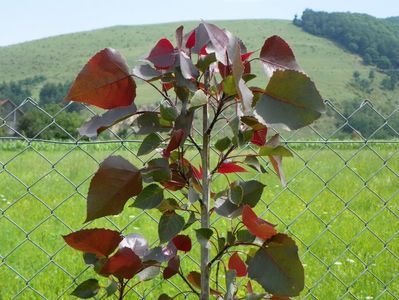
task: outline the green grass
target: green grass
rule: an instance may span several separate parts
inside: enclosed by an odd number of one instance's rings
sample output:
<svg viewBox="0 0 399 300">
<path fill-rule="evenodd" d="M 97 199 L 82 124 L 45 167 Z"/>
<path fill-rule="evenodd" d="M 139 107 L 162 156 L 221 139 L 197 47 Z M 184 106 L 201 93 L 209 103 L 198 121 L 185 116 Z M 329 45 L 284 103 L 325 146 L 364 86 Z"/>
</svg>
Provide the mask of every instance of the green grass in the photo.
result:
<svg viewBox="0 0 399 300">
<path fill-rule="evenodd" d="M 280 231 L 287 231 L 296 239 L 305 269 L 307 286 L 301 296 L 313 299 L 308 293 L 319 299 L 349 299 L 393 299 L 399 296 L 398 270 L 399 240 L 397 235 L 399 231 L 399 176 L 399 155 L 396 145 L 370 144 L 368 148 L 361 144 L 349 144 L 344 147 L 331 145 L 331 150 L 324 145 L 303 145 L 291 144 L 296 158 L 285 160 L 284 167 L 289 186 L 283 189 L 272 172 L 259 177 L 267 186 L 257 209 L 267 220 L 277 224 Z M 86 270 L 80 254 L 64 245 L 61 235 L 80 228 L 85 217 L 85 199 L 91 174 L 98 168 L 97 162 L 114 152 L 138 164 L 137 158 L 132 154 L 137 152 L 137 144 L 126 143 L 124 147 L 115 144 L 87 145 L 77 148 L 73 145 L 7 143 L 1 142 L 0 150 L 0 254 L 3 259 L 0 263 L 0 299 L 11 299 L 22 290 L 18 299 L 41 299 L 27 285 L 49 299 L 54 299 L 66 292 L 62 298 L 67 299 L 75 284 L 80 282 L 94 274 L 92 270 Z M 127 208 L 120 216 L 95 221 L 87 226 L 92 228 L 102 226 L 123 228 L 125 233 L 142 232 L 150 242 L 156 242 L 156 225 L 150 216 L 156 219 L 160 216 L 156 211 L 150 211 L 148 215 L 131 208 Z M 177 289 L 169 283 L 156 280 L 147 283 L 138 288 L 139 293 L 154 287 L 146 299 L 155 299 L 161 292 L 177 293 Z M 192 261 L 185 256 L 183 263 L 185 270 L 198 269 Z M 226 226 L 226 222 L 214 218 L 215 226 L 220 229 Z M 184 289 L 184 284 L 178 279 L 172 279 L 175 285 Z M 216 189 L 223 188 L 220 176 L 215 183 Z M 253 178 L 256 173 L 248 173 L 243 178 Z M 198 252 L 194 250 L 189 254 L 198 259 Z"/>
<path fill-rule="evenodd" d="M 143 58 L 161 37 L 168 36 L 174 43 L 174 30 L 180 23 L 168 23 L 170 24 L 135 26 L 119 26 L 91 31 L 63 35 L 0 48 L 0 60 L 1 64 L 0 81 L 18 80 L 37 75 L 45 75 L 49 81 L 60 82 L 73 79 L 89 58 L 96 52 L 105 47 L 113 47 L 120 50 L 126 57 L 131 67 L 136 65 L 138 59 Z M 397 103 L 399 94 L 398 90 L 390 92 L 380 90 L 379 83 L 384 75 L 377 72 L 372 88 L 374 89 L 371 94 L 363 95 L 348 85 L 354 71 L 358 70 L 363 78 L 367 78 L 368 74 L 372 67 L 362 65 L 360 58 L 343 50 L 328 40 L 310 35 L 286 20 L 242 20 L 238 21 L 221 21 L 215 23 L 229 30 L 241 38 L 247 45 L 249 50 L 256 50 L 260 48 L 267 37 L 276 34 L 287 40 L 292 47 L 300 64 L 316 83 L 320 90 L 323 97 L 337 103 L 346 100 L 366 98 L 375 103 Z M 159 100 L 146 85 L 139 84 L 137 102 L 141 104 L 153 102 Z M 255 73 L 263 75 L 258 81 L 261 86 L 266 84 L 266 79 L 256 61 Z M 188 31 L 195 26 L 195 22 L 183 22 Z"/>
</svg>

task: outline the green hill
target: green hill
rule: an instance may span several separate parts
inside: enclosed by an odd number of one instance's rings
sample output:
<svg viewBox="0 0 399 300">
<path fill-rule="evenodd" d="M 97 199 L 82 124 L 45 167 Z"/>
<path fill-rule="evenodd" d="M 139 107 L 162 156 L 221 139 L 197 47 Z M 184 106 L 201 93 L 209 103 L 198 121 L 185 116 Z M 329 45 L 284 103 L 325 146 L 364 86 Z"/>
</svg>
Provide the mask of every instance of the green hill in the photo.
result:
<svg viewBox="0 0 399 300">
<path fill-rule="evenodd" d="M 62 35 L 0 48 L 0 81 L 17 81 L 37 75 L 44 75 L 48 81 L 64 83 L 73 79 L 92 54 L 105 47 L 112 47 L 120 50 L 126 57 L 131 67 L 139 63 L 137 60 L 145 56 L 158 39 L 164 36 L 174 39 L 174 30 L 180 23 L 171 23 L 167 24 L 139 26 L 119 26 L 91 31 Z M 243 39 L 249 50 L 256 50 L 261 47 L 265 38 L 275 34 L 279 35 L 288 41 L 295 53 L 300 64 L 314 80 L 319 88 L 323 97 L 337 103 L 347 100 L 368 98 L 375 103 L 391 103 L 399 98 L 399 91 L 384 91 L 379 88 L 379 82 L 386 76 L 376 71 L 371 93 L 364 93 L 349 84 L 355 71 L 359 71 L 360 76 L 367 78 L 369 72 L 375 68 L 363 65 L 360 58 L 343 50 L 331 41 L 307 33 L 285 20 L 241 20 L 233 21 L 214 22 L 220 26 L 226 28 Z M 139 84 L 139 103 L 146 103 L 157 101 L 156 95 L 151 94 L 149 88 Z M 189 30 L 195 26 L 195 22 L 184 22 L 185 29 Z M 256 66 L 255 71 L 260 74 L 260 66 Z M 40 87 L 36 87 L 36 98 Z"/>
</svg>

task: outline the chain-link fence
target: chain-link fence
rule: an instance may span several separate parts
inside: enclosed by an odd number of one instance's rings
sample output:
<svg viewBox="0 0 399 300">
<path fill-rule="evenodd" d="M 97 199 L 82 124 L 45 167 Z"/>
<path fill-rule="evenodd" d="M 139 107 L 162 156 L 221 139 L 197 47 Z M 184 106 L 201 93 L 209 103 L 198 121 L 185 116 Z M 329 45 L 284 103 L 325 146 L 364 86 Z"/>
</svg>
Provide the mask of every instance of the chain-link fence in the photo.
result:
<svg viewBox="0 0 399 300">
<path fill-rule="evenodd" d="M 258 208 L 266 219 L 278 225 L 279 230 L 288 232 L 297 241 L 306 276 L 306 286 L 300 298 L 307 299 L 399 299 L 399 106 L 384 114 L 375 109 L 370 102 L 365 101 L 351 111 L 342 111 L 327 101 L 328 112 L 318 123 L 304 130 L 282 134 L 285 144 L 294 154 L 294 158 L 284 160 L 284 168 L 288 184 L 283 188 L 266 161 L 262 162 L 269 171 L 266 175 L 244 174 L 243 180 L 256 176 L 267 185 Z M 67 298 L 77 284 L 93 276 L 93 271 L 85 265 L 79 253 L 65 246 L 61 236 L 84 227 L 107 227 L 127 233 L 140 232 L 153 244 L 157 243 L 156 224 L 160 214 L 154 210 L 144 212 L 128 208 L 119 216 L 96 221 L 82 225 L 85 215 L 85 200 L 90 180 L 102 160 L 111 154 L 120 155 L 139 166 L 158 154 L 156 153 L 140 158 L 136 156 L 139 142 L 126 125 L 104 132 L 103 138 L 93 141 L 78 138 L 75 125 L 96 112 L 86 107 L 41 107 L 31 99 L 27 99 L 19 105 L 3 104 L 0 116 L 0 271 L 0 299 L 52 299 Z M 163 292 L 185 295 L 184 283 L 176 279 L 166 281 L 156 280 L 131 288 L 128 299 L 155 299 Z M 182 257 L 182 264 L 187 270 L 198 269 L 197 252 Z M 221 125 L 217 130 L 213 142 L 225 135 L 226 127 Z M 195 150 L 187 153 L 192 162 L 200 161 Z M 213 217 L 213 226 L 226 226 L 221 219 Z M 174 197 L 179 201 L 179 193 L 169 193 L 168 197 Z M 251 151 L 250 144 L 244 151 Z"/>
</svg>

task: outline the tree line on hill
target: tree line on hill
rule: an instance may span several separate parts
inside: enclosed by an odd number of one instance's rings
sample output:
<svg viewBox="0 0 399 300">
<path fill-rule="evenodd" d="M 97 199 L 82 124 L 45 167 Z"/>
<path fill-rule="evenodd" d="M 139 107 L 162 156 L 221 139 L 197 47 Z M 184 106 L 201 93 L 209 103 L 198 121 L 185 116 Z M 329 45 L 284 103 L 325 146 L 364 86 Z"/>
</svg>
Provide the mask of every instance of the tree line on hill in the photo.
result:
<svg viewBox="0 0 399 300">
<path fill-rule="evenodd" d="M 350 52 L 360 55 L 366 65 L 374 65 L 378 67 L 380 71 L 385 73 L 390 77 L 383 79 L 380 85 L 382 89 L 393 90 L 398 86 L 399 80 L 399 17 L 395 17 L 384 19 L 379 19 L 366 14 L 352 13 L 336 13 L 318 12 L 308 9 L 303 12 L 301 19 L 295 16 L 293 23 L 309 33 L 327 38 L 337 43 Z"/>
</svg>

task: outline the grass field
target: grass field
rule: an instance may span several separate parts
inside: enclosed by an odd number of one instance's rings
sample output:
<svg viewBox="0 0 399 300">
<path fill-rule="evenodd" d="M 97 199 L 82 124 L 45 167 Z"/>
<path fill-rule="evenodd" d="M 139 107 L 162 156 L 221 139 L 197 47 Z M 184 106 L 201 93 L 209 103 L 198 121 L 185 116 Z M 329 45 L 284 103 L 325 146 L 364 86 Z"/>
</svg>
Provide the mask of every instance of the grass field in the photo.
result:
<svg viewBox="0 0 399 300">
<path fill-rule="evenodd" d="M 174 31 L 181 23 L 164 24 L 137 26 L 119 26 L 91 31 L 63 35 L 0 48 L 0 81 L 20 80 L 37 75 L 45 75 L 49 81 L 58 82 L 72 81 L 89 58 L 104 47 L 112 47 L 121 51 L 126 57 L 131 66 L 138 65 L 138 59 L 143 58 L 161 37 L 167 36 L 174 43 Z M 373 67 L 363 65 L 360 58 L 343 50 L 333 43 L 325 39 L 314 36 L 303 31 L 286 20 L 238 20 L 236 21 L 215 21 L 218 25 L 229 30 L 243 40 L 250 51 L 259 50 L 267 37 L 277 34 L 287 40 L 293 49 L 300 65 L 316 83 L 323 97 L 331 100 L 335 103 L 340 103 L 345 100 L 362 99 L 366 98 L 377 104 L 397 103 L 399 94 L 398 89 L 394 91 L 381 91 L 379 84 L 384 75 L 378 72 L 372 85 L 373 91 L 369 94 L 364 94 L 354 89 L 348 84 L 352 77 L 353 72 L 357 70 L 361 73 L 362 78 L 367 78 L 370 71 Z M 138 103 L 151 103 L 160 99 L 151 95 L 149 88 L 138 82 Z M 266 78 L 261 71 L 258 62 L 254 62 L 254 72 L 262 75 L 257 84 L 266 86 Z M 193 22 L 183 22 L 187 32 L 195 27 L 197 23 Z"/>
<path fill-rule="evenodd" d="M 399 218 L 399 156 L 397 144 L 371 144 L 367 146 L 363 144 L 312 144 L 288 144 L 295 153 L 295 158 L 285 160 L 284 167 L 289 184 L 285 189 L 281 187 L 275 175 L 271 172 L 259 178 L 268 186 L 257 209 L 267 220 L 278 224 L 278 229 L 292 234 L 299 247 L 306 274 L 306 287 L 300 297 L 310 299 L 394 299 L 399 297 Z M 112 153 L 120 155 L 137 164 L 136 152 L 137 144 L 113 144 L 77 146 L 34 143 L 29 144 L 0 142 L 0 257 L 0 299 L 46 299 L 68 298 L 75 285 L 94 274 L 92 270 L 87 270 L 79 253 L 64 246 L 61 235 L 80 228 L 85 217 L 85 199 L 91 174 L 96 170 L 100 161 Z M 141 232 L 152 242 L 156 241 L 156 225 L 154 221 L 159 216 L 155 210 L 148 215 L 128 207 L 121 216 L 93 222 L 88 227 L 120 227 L 126 233 Z M 154 299 L 163 291 L 172 295 L 178 292 L 177 287 L 184 288 L 184 283 L 174 278 L 170 283 L 155 280 L 138 287 L 137 292 L 148 295 L 146 299 Z M 194 260 L 184 256 L 183 263 L 185 270 L 198 269 Z M 228 224 L 214 218 L 214 225 L 221 228 Z M 222 188 L 220 180 L 216 179 L 215 188 Z M 248 173 L 243 178 L 251 178 L 256 174 Z M 198 252 L 192 251 L 191 256 L 197 258 Z M 139 299 L 133 292 L 131 299 Z"/>
</svg>

